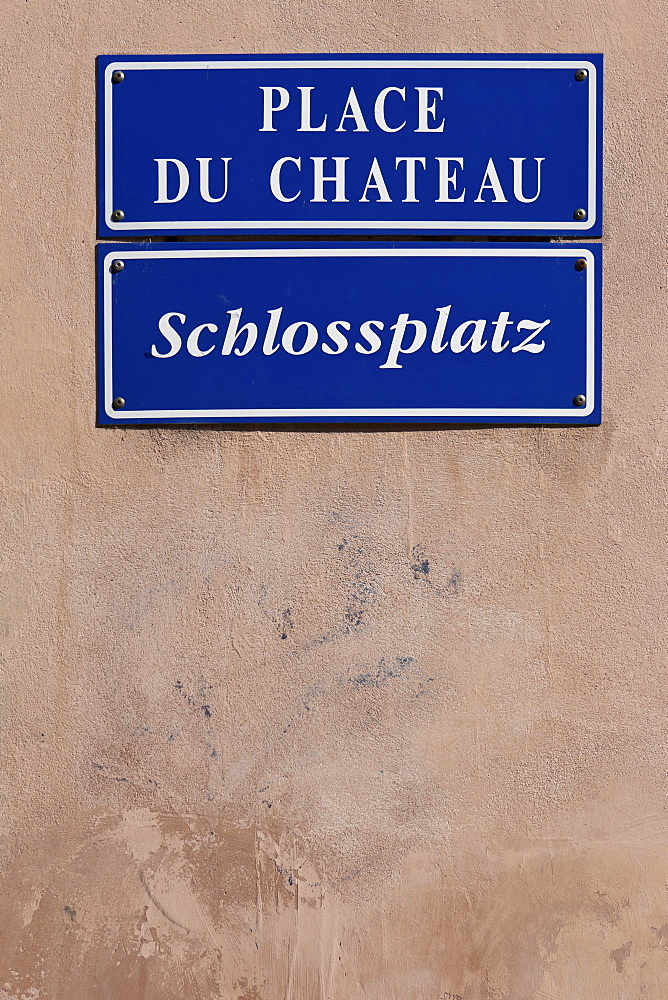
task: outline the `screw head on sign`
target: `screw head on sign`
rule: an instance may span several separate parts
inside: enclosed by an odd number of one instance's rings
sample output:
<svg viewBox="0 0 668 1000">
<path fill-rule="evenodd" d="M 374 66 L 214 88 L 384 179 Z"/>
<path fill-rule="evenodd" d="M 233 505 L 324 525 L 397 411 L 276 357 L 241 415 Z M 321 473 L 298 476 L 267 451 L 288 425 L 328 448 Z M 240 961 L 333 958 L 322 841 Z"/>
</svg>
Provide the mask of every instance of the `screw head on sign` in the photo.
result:
<svg viewBox="0 0 668 1000">
<path fill-rule="evenodd" d="M 587 214 L 585 209 L 579 207 L 573 214 L 574 220 L 581 221 L 585 219 Z"/>
<path fill-rule="evenodd" d="M 112 408 L 115 410 L 121 410 L 125 405 L 125 399 L 119 396 L 114 398 L 112 402 Z"/>
<path fill-rule="evenodd" d="M 117 84 L 124 80 L 124 74 L 121 70 L 117 70 L 112 73 L 111 77 L 112 83 Z M 576 76 L 577 79 L 577 73 Z"/>
<path fill-rule="evenodd" d="M 578 69 L 575 73 L 575 81 L 581 82 L 587 79 L 588 74 L 586 69 Z"/>
<path fill-rule="evenodd" d="M 111 262 L 110 269 L 112 273 L 117 273 L 123 270 L 125 266 L 123 261 L 118 259 Z"/>
<path fill-rule="evenodd" d="M 112 221 L 116 222 L 120 222 L 124 220 L 124 212 L 121 210 L 114 210 L 111 215 Z"/>
<path fill-rule="evenodd" d="M 580 271 L 586 269 L 587 265 L 587 259 L 581 258 L 576 260 L 575 265 L 575 270 Z"/>
<path fill-rule="evenodd" d="M 574 397 L 573 402 L 574 407 L 583 407 L 586 402 L 586 398 L 584 394 L 579 394 Z"/>
</svg>

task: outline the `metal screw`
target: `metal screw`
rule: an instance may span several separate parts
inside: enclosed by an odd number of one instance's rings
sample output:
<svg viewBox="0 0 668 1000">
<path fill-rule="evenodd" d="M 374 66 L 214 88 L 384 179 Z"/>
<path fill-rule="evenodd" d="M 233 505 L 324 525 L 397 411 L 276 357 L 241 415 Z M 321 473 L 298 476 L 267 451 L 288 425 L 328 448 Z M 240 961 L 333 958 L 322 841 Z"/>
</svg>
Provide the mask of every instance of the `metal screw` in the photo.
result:
<svg viewBox="0 0 668 1000">
<path fill-rule="evenodd" d="M 118 70 L 112 73 L 111 78 L 112 83 L 117 84 L 124 80 L 124 74 L 122 71 Z M 578 78 L 577 75 L 576 73 L 576 78 Z"/>
<path fill-rule="evenodd" d="M 123 261 L 118 259 L 113 261 L 110 266 L 111 273 L 117 273 L 123 270 L 125 265 Z"/>
<path fill-rule="evenodd" d="M 575 269 L 578 271 L 583 271 L 587 266 L 587 262 L 585 258 L 581 258 L 576 260 L 575 265 Z"/>
<path fill-rule="evenodd" d="M 575 81 L 581 82 L 587 79 L 588 73 L 586 69 L 580 69 L 575 72 Z"/>
<path fill-rule="evenodd" d="M 116 222 L 120 222 L 124 220 L 124 212 L 121 210 L 114 210 L 111 215 L 112 221 Z"/>
<path fill-rule="evenodd" d="M 114 398 L 112 402 L 112 408 L 115 410 L 121 410 L 125 405 L 125 399 L 119 396 Z M 583 397 L 576 397 L 579 398 L 585 398 Z"/>
<path fill-rule="evenodd" d="M 579 207 L 573 214 L 574 220 L 581 221 L 585 219 L 587 214 L 585 209 Z"/>
<path fill-rule="evenodd" d="M 586 398 L 584 394 L 579 394 L 574 397 L 573 402 L 574 407 L 583 407 L 586 402 Z"/>
</svg>

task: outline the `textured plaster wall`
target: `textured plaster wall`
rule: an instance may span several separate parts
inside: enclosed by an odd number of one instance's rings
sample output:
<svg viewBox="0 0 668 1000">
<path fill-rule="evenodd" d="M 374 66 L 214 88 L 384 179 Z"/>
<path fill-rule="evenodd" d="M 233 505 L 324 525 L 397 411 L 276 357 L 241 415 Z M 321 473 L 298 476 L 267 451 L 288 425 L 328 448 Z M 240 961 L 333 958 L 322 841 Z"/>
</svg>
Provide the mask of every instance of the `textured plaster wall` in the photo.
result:
<svg viewBox="0 0 668 1000">
<path fill-rule="evenodd" d="M 667 357 L 663 246 L 665 23 L 660 0 L 561 2 L 210 2 L 139 0 L 3 0 L 1 345 L 2 349 L 2 682 L 0 702 L 0 999 L 11 1000 L 664 1000 L 668 993 L 665 454 Z M 267 51 L 606 52 L 605 423 L 596 429 L 96 429 L 94 425 L 94 57 L 97 53 L 256 52 Z"/>
</svg>

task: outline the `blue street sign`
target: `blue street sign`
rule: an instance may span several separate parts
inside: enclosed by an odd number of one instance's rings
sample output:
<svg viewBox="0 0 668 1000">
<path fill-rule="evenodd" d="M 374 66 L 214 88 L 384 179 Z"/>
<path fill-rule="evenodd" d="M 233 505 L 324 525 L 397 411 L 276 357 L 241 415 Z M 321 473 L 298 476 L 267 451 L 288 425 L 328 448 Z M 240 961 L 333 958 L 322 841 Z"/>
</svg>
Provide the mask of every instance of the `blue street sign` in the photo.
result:
<svg viewBox="0 0 668 1000">
<path fill-rule="evenodd" d="M 110 244 L 98 246 L 99 358 L 99 420 L 100 424 L 251 422 L 439 422 L 539 424 L 598 424 L 600 420 L 600 247 L 535 244 L 281 244 L 272 246 L 239 242 L 225 244 Z"/>
<path fill-rule="evenodd" d="M 98 58 L 100 139 L 98 232 L 101 237 L 231 233 L 314 234 L 355 233 L 398 234 L 601 235 L 602 55 L 422 56 L 360 55 L 356 56 L 109 56 Z"/>
</svg>

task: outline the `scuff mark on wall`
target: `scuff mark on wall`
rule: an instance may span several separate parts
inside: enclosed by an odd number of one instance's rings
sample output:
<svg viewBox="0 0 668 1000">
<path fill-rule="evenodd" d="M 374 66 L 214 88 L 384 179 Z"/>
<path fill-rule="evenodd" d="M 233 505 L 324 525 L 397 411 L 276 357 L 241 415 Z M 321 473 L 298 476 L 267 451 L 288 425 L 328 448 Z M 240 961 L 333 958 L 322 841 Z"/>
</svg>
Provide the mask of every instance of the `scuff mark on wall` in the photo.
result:
<svg viewBox="0 0 668 1000">
<path fill-rule="evenodd" d="M 620 975 L 623 971 L 624 962 L 629 958 L 633 942 L 629 941 L 623 945 L 616 949 L 610 952 L 610 958 L 615 964 L 616 970 Z"/>
<path fill-rule="evenodd" d="M 330 682 L 319 680 L 309 687 L 302 698 L 300 705 L 281 731 L 284 736 L 305 713 L 310 713 L 320 700 L 344 695 L 347 690 L 354 692 L 372 689 L 382 689 L 395 682 L 404 682 L 403 694 L 413 699 L 421 698 L 431 691 L 430 685 L 435 684 L 435 678 L 416 666 L 414 656 L 398 656 L 389 661 L 382 657 L 374 664 L 359 664 L 335 675 Z"/>
</svg>

